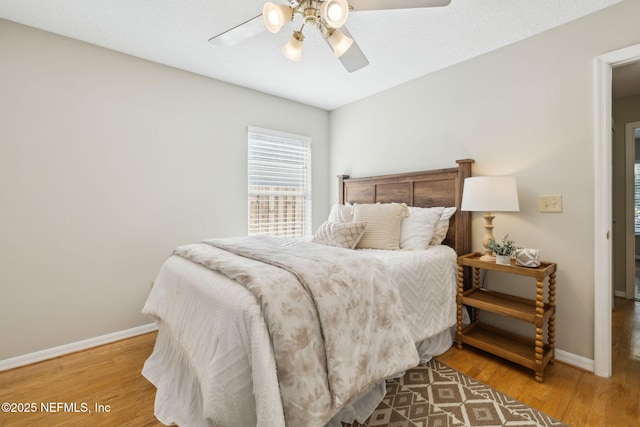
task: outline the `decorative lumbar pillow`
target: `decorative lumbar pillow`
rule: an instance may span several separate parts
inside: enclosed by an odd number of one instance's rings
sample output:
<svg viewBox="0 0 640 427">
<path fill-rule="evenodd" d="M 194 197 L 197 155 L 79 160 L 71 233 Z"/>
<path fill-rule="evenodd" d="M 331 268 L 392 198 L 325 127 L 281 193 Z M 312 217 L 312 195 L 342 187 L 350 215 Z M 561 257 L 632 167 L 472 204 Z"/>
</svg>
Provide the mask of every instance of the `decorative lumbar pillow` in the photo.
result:
<svg viewBox="0 0 640 427">
<path fill-rule="evenodd" d="M 402 218 L 409 214 L 405 203 L 400 204 L 393 203 L 389 204 L 354 204 L 353 222 L 365 222 L 367 225 L 364 233 L 361 239 L 357 245 L 357 248 L 379 249 L 386 249 L 395 250 L 399 249 L 400 229 Z"/>
<path fill-rule="evenodd" d="M 353 205 L 347 203 L 343 205 L 337 203 L 333 205 L 329 215 L 328 221 L 337 223 L 353 222 Z"/>
<path fill-rule="evenodd" d="M 349 249 L 354 249 L 361 238 L 366 228 L 366 224 L 361 222 L 353 222 L 339 223 L 327 221 L 321 225 L 314 235 L 311 242 Z"/>
<path fill-rule="evenodd" d="M 409 216 L 402 219 L 400 235 L 400 249 L 424 250 L 428 248 L 434 234 L 436 225 L 439 221 L 442 215 L 444 207 L 432 208 L 408 207 Z"/>
<path fill-rule="evenodd" d="M 456 207 L 445 207 L 439 221 L 436 225 L 434 233 L 430 243 L 432 245 L 440 245 L 446 237 L 448 231 L 450 218 L 452 217 L 456 210 Z"/>
<path fill-rule="evenodd" d="M 529 267 L 536 267 L 540 266 L 540 251 L 536 249 L 518 249 L 514 251 L 514 256 L 516 261 L 516 265 L 520 266 Z"/>
</svg>

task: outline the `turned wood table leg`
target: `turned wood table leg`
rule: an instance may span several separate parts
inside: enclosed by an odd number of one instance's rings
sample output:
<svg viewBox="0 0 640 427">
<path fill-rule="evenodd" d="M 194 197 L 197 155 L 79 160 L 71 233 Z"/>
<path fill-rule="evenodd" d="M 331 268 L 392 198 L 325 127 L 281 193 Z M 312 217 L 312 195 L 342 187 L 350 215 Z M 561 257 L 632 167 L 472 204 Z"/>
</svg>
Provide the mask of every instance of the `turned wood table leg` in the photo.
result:
<svg viewBox="0 0 640 427">
<path fill-rule="evenodd" d="M 480 270 L 479 268 L 475 268 L 473 269 L 474 273 L 474 284 L 473 282 L 474 287 L 479 288 L 480 286 Z"/>
<path fill-rule="evenodd" d="M 480 268 L 474 268 L 473 270 L 474 274 L 473 285 L 476 288 L 480 288 Z M 475 307 L 474 306 L 472 316 L 473 314 L 472 322 L 476 323 L 478 321 L 479 316 L 478 309 Z"/>
<path fill-rule="evenodd" d="M 544 351 L 543 332 L 544 298 L 544 279 L 538 279 L 536 286 L 536 296 L 535 335 L 535 380 L 539 382 L 543 382 L 543 365 Z"/>
<path fill-rule="evenodd" d="M 462 265 L 458 265 L 458 283 L 457 306 L 457 336 L 456 334 L 457 348 L 462 350 L 462 341 L 463 317 L 463 308 L 462 301 L 464 289 L 464 269 Z"/>
<path fill-rule="evenodd" d="M 548 322 L 548 342 L 550 349 L 552 353 L 550 361 L 551 363 L 554 362 L 555 354 L 555 310 L 556 302 L 555 304 L 556 296 L 555 297 L 556 289 L 556 274 L 554 271 L 549 277 L 549 304 L 551 307 L 552 312 Z"/>
</svg>

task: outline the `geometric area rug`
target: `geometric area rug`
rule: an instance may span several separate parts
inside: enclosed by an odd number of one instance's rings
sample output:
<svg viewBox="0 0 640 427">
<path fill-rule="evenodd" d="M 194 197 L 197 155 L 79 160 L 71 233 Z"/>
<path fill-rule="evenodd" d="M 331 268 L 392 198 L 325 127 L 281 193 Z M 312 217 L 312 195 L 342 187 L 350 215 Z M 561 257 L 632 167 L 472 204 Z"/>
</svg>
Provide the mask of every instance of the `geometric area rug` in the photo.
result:
<svg viewBox="0 0 640 427">
<path fill-rule="evenodd" d="M 403 377 L 386 380 L 387 395 L 364 423 L 342 424 L 346 427 L 377 426 L 400 427 L 461 427 L 516 426 L 520 427 L 563 426 L 566 425 L 524 404 L 433 359 L 407 371 Z"/>
</svg>

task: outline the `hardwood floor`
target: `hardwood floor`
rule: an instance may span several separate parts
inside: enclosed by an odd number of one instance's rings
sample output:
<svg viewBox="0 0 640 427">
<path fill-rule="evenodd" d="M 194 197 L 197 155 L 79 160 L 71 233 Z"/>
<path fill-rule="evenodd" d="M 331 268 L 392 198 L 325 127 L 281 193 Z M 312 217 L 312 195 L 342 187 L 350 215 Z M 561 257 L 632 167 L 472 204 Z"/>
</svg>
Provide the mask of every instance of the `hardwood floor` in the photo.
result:
<svg viewBox="0 0 640 427">
<path fill-rule="evenodd" d="M 17 405 L 36 403 L 37 411 L 30 413 L 0 413 L 0 426 L 163 426 L 153 416 L 154 387 L 143 378 L 140 373 L 144 361 L 152 351 L 156 333 L 150 333 L 126 340 L 28 366 L 0 372 L 0 402 L 12 402 Z M 613 348 L 614 366 L 612 379 L 602 378 L 558 362 L 548 366 L 545 371 L 545 383 L 535 382 L 533 372 L 483 352 L 466 347 L 459 351 L 455 346 L 437 359 L 442 362 L 507 394 L 574 427 L 591 426 L 636 426 L 640 419 L 640 302 L 616 299 L 616 310 L 613 314 Z M 96 404 L 103 405 L 102 412 L 96 411 Z M 83 402 L 91 413 L 83 412 Z M 77 412 L 71 412 L 75 402 Z M 50 411 L 45 412 L 41 404 Z"/>
<path fill-rule="evenodd" d="M 144 362 L 151 353 L 157 332 L 125 340 L 0 373 L 0 401 L 24 405 L 36 403 L 36 411 L 31 413 L 12 413 L 0 412 L 0 426 L 163 426 L 153 415 L 155 388 L 140 373 Z M 67 411 L 73 411 L 73 403 L 77 412 L 65 412 L 64 406 L 58 407 L 57 402 L 67 403 Z M 83 412 L 83 402 L 91 413 Z M 96 411 L 96 404 L 101 405 L 102 412 Z"/>
<path fill-rule="evenodd" d="M 611 379 L 606 379 L 558 362 L 548 365 L 545 370 L 544 383 L 536 383 L 532 371 L 467 346 L 459 351 L 455 346 L 437 358 L 443 363 L 559 420 L 573 427 L 590 426 L 637 426 L 640 422 L 640 302 L 616 298 L 616 309 L 613 313 L 613 375 Z"/>
</svg>

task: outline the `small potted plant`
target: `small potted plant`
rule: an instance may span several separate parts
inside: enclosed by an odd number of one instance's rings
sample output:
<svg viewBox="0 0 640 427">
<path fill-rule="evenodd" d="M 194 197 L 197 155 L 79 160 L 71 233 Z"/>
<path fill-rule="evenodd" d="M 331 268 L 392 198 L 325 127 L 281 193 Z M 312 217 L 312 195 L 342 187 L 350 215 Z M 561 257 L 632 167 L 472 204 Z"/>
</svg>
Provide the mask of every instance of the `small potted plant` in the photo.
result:
<svg viewBox="0 0 640 427">
<path fill-rule="evenodd" d="M 504 236 L 501 244 L 492 239 L 489 242 L 488 248 L 496 255 L 496 264 L 510 265 L 511 261 L 511 255 L 517 248 L 514 241 L 508 239 L 508 234 Z"/>
</svg>

